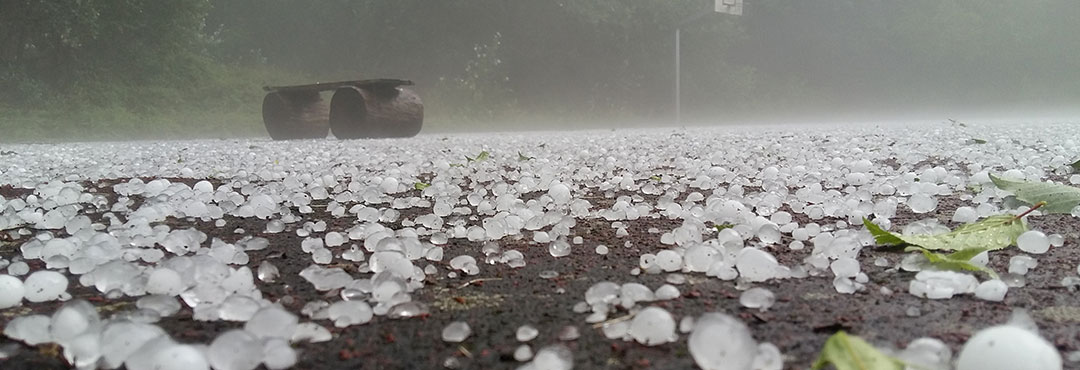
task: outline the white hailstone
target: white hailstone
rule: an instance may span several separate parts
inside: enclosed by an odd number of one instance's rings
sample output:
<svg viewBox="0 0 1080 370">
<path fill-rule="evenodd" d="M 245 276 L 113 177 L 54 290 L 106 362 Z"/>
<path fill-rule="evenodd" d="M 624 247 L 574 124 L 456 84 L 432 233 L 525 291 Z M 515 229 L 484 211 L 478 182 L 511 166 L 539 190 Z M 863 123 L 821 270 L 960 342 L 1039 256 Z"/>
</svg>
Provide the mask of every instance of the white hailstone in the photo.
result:
<svg viewBox="0 0 1080 370">
<path fill-rule="evenodd" d="M 977 280 L 972 275 L 951 271 L 937 271 L 925 270 L 917 273 L 915 279 L 910 282 L 909 287 L 909 293 L 918 297 L 922 297 L 930 299 L 947 299 L 956 294 L 962 294 L 973 293 L 979 284 Z"/>
<path fill-rule="evenodd" d="M 623 308 L 630 309 L 638 302 L 648 302 L 656 300 L 656 296 L 654 292 L 645 285 L 638 283 L 624 283 L 620 288 L 619 299 L 620 297 L 620 304 Z"/>
<path fill-rule="evenodd" d="M 279 269 L 275 265 L 265 259 L 264 261 L 262 261 L 257 269 L 257 278 L 262 281 L 266 283 L 274 283 L 280 274 Z"/>
<path fill-rule="evenodd" d="M 317 264 L 329 264 L 333 261 L 333 257 L 332 253 L 329 249 L 320 247 L 311 251 L 312 261 Z"/>
<path fill-rule="evenodd" d="M 697 365 L 704 370 L 736 370 L 751 369 L 759 347 L 757 342 L 753 339 L 747 326 L 736 318 L 722 313 L 705 313 L 695 321 L 693 329 L 688 339 L 688 348 Z"/>
<path fill-rule="evenodd" d="M 783 356 L 779 349 L 774 344 L 766 342 L 759 344 L 757 353 L 753 360 L 752 367 L 753 370 L 783 370 Z"/>
<path fill-rule="evenodd" d="M 547 243 L 551 241 L 551 238 L 547 232 L 541 231 L 536 231 L 534 232 L 533 233 L 533 241 L 539 243 Z"/>
<path fill-rule="evenodd" d="M 689 316 L 685 316 L 680 320 L 678 329 L 680 333 L 686 334 L 691 332 L 693 328 L 695 321 L 695 317 L 687 315 Z"/>
<path fill-rule="evenodd" d="M 985 281 L 979 284 L 974 291 L 974 295 L 978 298 L 983 300 L 999 302 L 1003 301 L 1004 297 L 1008 290 L 1008 285 L 999 279 Z"/>
<path fill-rule="evenodd" d="M 957 208 L 954 213 L 951 219 L 952 222 L 965 223 L 971 223 L 976 221 L 979 217 L 978 213 L 974 208 L 966 206 L 962 206 Z"/>
<path fill-rule="evenodd" d="M 331 304 L 327 309 L 328 319 L 333 320 L 336 327 L 346 327 L 351 325 L 364 324 L 370 321 L 374 314 L 372 309 L 369 304 L 363 301 L 353 300 L 351 301 L 341 301 Z"/>
<path fill-rule="evenodd" d="M 848 277 L 838 277 L 833 278 L 833 284 L 834 288 L 838 293 L 845 294 L 852 294 L 859 290 L 863 288 L 862 284 L 854 281 Z"/>
<path fill-rule="evenodd" d="M 13 339 L 22 341 L 27 344 L 32 346 L 53 341 L 49 329 L 51 318 L 44 315 L 28 315 L 26 316 L 18 316 L 9 321 L 5 327 L 3 332 L 4 336 Z"/>
<path fill-rule="evenodd" d="M 956 370 L 1004 370 L 1008 369 L 1049 370 L 1059 370 L 1063 368 L 1061 355 L 1054 346 L 1036 333 L 1011 325 L 1001 325 L 992 327 L 979 331 L 966 342 L 960 352 L 956 361 Z"/>
<path fill-rule="evenodd" d="M 0 309 L 10 308 L 20 304 L 23 299 L 25 290 L 23 282 L 16 277 L 4 274 L 0 274 Z"/>
<path fill-rule="evenodd" d="M 662 308 L 653 306 L 644 309 L 636 314 L 630 325 L 629 332 L 630 336 L 639 343 L 648 346 L 653 346 L 676 341 L 678 337 L 676 333 L 676 323 L 672 315 L 666 310 Z"/>
<path fill-rule="evenodd" d="M 685 284 L 687 280 L 686 276 L 680 273 L 674 273 L 668 275 L 665 279 L 666 282 L 673 285 L 680 285 Z"/>
<path fill-rule="evenodd" d="M 150 366 L 156 370 L 209 370 L 210 366 L 202 350 L 192 345 L 176 344 L 158 349 L 154 351 Z"/>
<path fill-rule="evenodd" d="M 295 330 L 290 339 L 292 343 L 303 342 L 317 343 L 332 340 L 332 334 L 324 326 L 309 322 L 305 322 L 297 325 Z"/>
<path fill-rule="evenodd" d="M 276 220 L 271 220 L 267 222 L 265 230 L 266 233 L 279 233 L 285 230 L 286 225 L 283 221 L 274 219 Z"/>
<path fill-rule="evenodd" d="M 742 306 L 749 308 L 756 308 L 762 311 L 766 311 L 775 303 L 776 299 L 774 293 L 767 289 L 756 287 L 744 291 L 740 296 L 739 301 Z"/>
<path fill-rule="evenodd" d="M 1037 266 L 1037 261 L 1033 258 L 1029 256 L 1025 255 L 1018 255 L 1010 258 L 1009 266 L 1008 269 L 1009 273 L 1014 274 L 1025 275 L 1031 269 Z"/>
<path fill-rule="evenodd" d="M 901 351 L 896 356 L 910 367 L 914 367 L 926 369 L 943 370 L 951 369 L 951 363 L 953 358 L 951 349 L 942 341 L 934 338 L 924 337 L 912 341 Z"/>
<path fill-rule="evenodd" d="M 571 192 L 570 188 L 566 185 L 560 182 L 555 182 L 549 186 L 547 193 L 551 198 L 554 203 L 562 205 L 570 203 L 571 198 Z"/>
<path fill-rule="evenodd" d="M 29 273 L 29 266 L 26 262 L 22 261 L 12 262 L 7 268 L 7 272 L 12 276 L 21 276 Z"/>
<path fill-rule="evenodd" d="M 210 365 L 217 370 L 253 370 L 262 362 L 264 353 L 263 346 L 260 340 L 250 333 L 241 329 L 233 329 L 223 333 L 214 339 L 207 350 L 207 355 Z"/>
<path fill-rule="evenodd" d="M 631 340 L 628 334 L 630 324 L 629 321 L 618 321 L 616 322 L 603 323 L 601 328 L 606 338 L 611 339 Z"/>
<path fill-rule="evenodd" d="M 596 246 L 595 251 L 598 255 L 607 255 L 609 252 L 609 248 L 606 246 L 601 244 Z"/>
<path fill-rule="evenodd" d="M 258 310 L 244 325 L 244 329 L 259 338 L 282 338 L 287 339 L 291 337 L 295 331 L 298 323 L 298 317 L 290 312 L 285 310 L 277 305 L 268 305 Z"/>
<path fill-rule="evenodd" d="M 556 337 L 561 341 L 572 341 L 580 338 L 580 332 L 577 327 L 572 325 L 568 325 L 561 328 Z"/>
<path fill-rule="evenodd" d="M 471 329 L 467 323 L 462 321 L 454 321 L 442 329 L 441 336 L 442 340 L 446 342 L 459 343 L 468 338 L 472 333 Z"/>
<path fill-rule="evenodd" d="M 604 281 L 595 284 L 588 288 L 585 294 L 585 303 L 589 306 L 594 306 L 598 304 L 610 304 L 616 301 L 619 297 L 620 285 L 611 282 Z"/>
<path fill-rule="evenodd" d="M 1023 233 L 1017 238 L 1016 243 L 1019 248 L 1025 252 L 1029 253 L 1038 254 L 1046 253 L 1050 247 L 1050 242 L 1048 237 L 1043 232 L 1036 230 L 1030 230 Z"/>
<path fill-rule="evenodd" d="M 250 297 L 237 294 L 233 294 L 228 297 L 218 305 L 217 310 L 221 320 L 234 321 L 248 321 L 260 308 L 259 302 Z"/>
<path fill-rule="evenodd" d="M 805 241 L 809 240 L 810 236 L 808 230 L 805 228 L 797 228 L 792 231 L 792 238 L 796 241 Z"/>
<path fill-rule="evenodd" d="M 873 164 L 870 160 L 866 159 L 858 159 L 848 163 L 847 166 L 851 172 L 856 172 L 863 173 L 870 172 L 873 168 Z"/>
<path fill-rule="evenodd" d="M 43 302 L 57 299 L 67 290 L 69 282 L 66 276 L 58 272 L 49 270 L 39 270 L 29 275 L 23 283 L 25 290 L 24 296 L 27 301 L 32 302 Z"/>
<path fill-rule="evenodd" d="M 157 295 L 147 295 L 140 298 L 136 301 L 136 308 L 151 310 L 158 313 L 162 317 L 167 317 L 176 314 L 181 309 L 181 305 L 175 296 Z"/>
<path fill-rule="evenodd" d="M 1051 234 L 1048 236 L 1048 240 L 1050 243 L 1052 247 L 1060 247 L 1064 245 L 1064 243 L 1065 239 L 1063 235 L 1055 233 L 1056 234 Z"/>
<path fill-rule="evenodd" d="M 427 305 L 421 302 L 413 301 L 409 301 L 396 304 L 390 308 L 386 315 L 388 318 L 395 319 L 400 319 L 416 317 L 426 315 L 430 313 L 430 310 Z"/>
<path fill-rule="evenodd" d="M 393 194 L 399 192 L 399 183 L 398 179 L 391 177 L 387 177 L 382 180 L 379 186 L 383 193 L 389 194 Z"/>
<path fill-rule="evenodd" d="M 681 294 L 678 289 L 674 286 L 669 284 L 665 284 L 656 289 L 655 294 L 656 300 L 669 300 L 673 299 L 678 298 Z"/>
<path fill-rule="evenodd" d="M 338 232 L 328 232 L 324 237 L 324 242 L 325 246 L 330 247 L 336 247 L 342 245 L 346 242 L 346 237 L 342 234 Z"/>
<path fill-rule="evenodd" d="M 759 240 L 763 243 L 768 244 L 775 244 L 781 240 L 781 234 L 779 228 L 776 224 L 770 223 L 765 223 L 759 227 L 756 231 L 756 235 Z"/>
<path fill-rule="evenodd" d="M 263 359 L 263 363 L 268 370 L 277 370 L 289 368 L 296 364 L 298 355 L 296 351 L 292 348 L 287 340 L 283 338 L 270 338 L 264 342 L 263 347 L 264 352 Z"/>
<path fill-rule="evenodd" d="M 562 344 L 556 344 L 543 347 L 537 351 L 531 362 L 523 366 L 518 368 L 518 370 L 569 370 L 573 369 L 573 354 L 569 348 Z"/>
<path fill-rule="evenodd" d="M 730 262 L 723 260 L 715 260 L 706 272 L 706 275 L 712 277 L 716 277 L 723 280 L 733 280 L 737 278 L 739 273 Z"/>
<path fill-rule="evenodd" d="M 934 211 L 938 205 L 938 199 L 926 193 L 919 193 L 911 196 L 907 201 L 908 207 L 915 213 L 926 213 Z"/>
<path fill-rule="evenodd" d="M 301 250 L 306 253 L 311 253 L 315 250 L 319 249 L 324 248 L 323 240 L 319 238 L 313 237 L 308 237 L 301 241 Z"/>
<path fill-rule="evenodd" d="M 774 278 L 779 265 L 775 257 L 765 251 L 754 248 L 746 247 L 739 251 L 735 263 L 735 267 L 738 271 L 741 277 L 751 282 L 759 282 Z"/>
<path fill-rule="evenodd" d="M 644 253 L 639 258 L 639 267 L 645 272 L 653 274 L 659 273 L 663 271 L 657 263 L 656 255 L 649 253 Z"/>
<path fill-rule="evenodd" d="M 714 261 L 715 256 L 719 253 L 716 249 L 704 244 L 695 244 L 687 248 L 684 256 L 685 264 L 685 268 L 691 272 L 706 272 Z"/>
<path fill-rule="evenodd" d="M 571 245 L 562 239 L 558 239 L 551 242 L 548 247 L 548 251 L 550 255 L 557 258 L 566 256 L 571 253 Z"/>
<path fill-rule="evenodd" d="M 533 352 L 530 346 L 526 344 L 522 344 L 515 349 L 513 356 L 516 361 L 522 362 L 530 360 L 533 356 Z"/>
<path fill-rule="evenodd" d="M 526 342 L 530 341 L 538 336 L 539 332 L 534 326 L 526 324 L 518 327 L 515 333 L 515 338 L 520 342 Z"/>
<path fill-rule="evenodd" d="M 460 255 L 450 260 L 450 264 L 451 268 L 462 271 L 469 275 L 477 275 L 479 272 L 479 268 L 477 263 L 474 257 L 467 255 Z"/>
<path fill-rule="evenodd" d="M 173 296 L 180 294 L 185 289 L 181 276 L 177 271 L 164 267 L 158 267 L 152 271 L 147 279 L 145 290 L 149 294 L 159 294 Z"/>
<path fill-rule="evenodd" d="M 143 323 L 137 323 L 124 320 L 113 320 L 105 324 L 102 329 L 100 335 L 99 347 L 101 354 L 101 368 L 117 368 L 147 343 L 157 338 L 168 338 L 164 330 L 155 325 Z"/>
<path fill-rule="evenodd" d="M 797 240 L 793 240 L 789 245 L 789 249 L 792 250 L 801 250 L 805 248 L 805 244 L 801 241 Z"/>
<path fill-rule="evenodd" d="M 860 272 L 860 264 L 856 259 L 849 257 L 841 257 L 830 264 L 830 269 L 836 277 L 853 278 Z"/>
<path fill-rule="evenodd" d="M 177 345 L 173 339 L 167 335 L 161 335 L 150 339 L 141 344 L 138 349 L 125 358 L 123 365 L 128 369 L 135 370 L 152 370 L 161 365 L 156 357 L 157 354 Z"/>
<path fill-rule="evenodd" d="M 678 271 L 682 269 L 683 259 L 680 254 L 672 250 L 663 250 L 656 254 L 656 263 L 663 271 L 668 272 Z"/>
</svg>

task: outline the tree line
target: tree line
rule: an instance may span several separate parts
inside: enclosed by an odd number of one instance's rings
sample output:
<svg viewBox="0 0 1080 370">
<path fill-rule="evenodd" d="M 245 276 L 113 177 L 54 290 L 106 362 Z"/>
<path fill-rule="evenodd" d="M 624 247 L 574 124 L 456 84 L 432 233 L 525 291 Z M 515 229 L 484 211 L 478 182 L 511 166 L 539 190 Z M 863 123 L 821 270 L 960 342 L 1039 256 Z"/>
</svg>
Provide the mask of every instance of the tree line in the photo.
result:
<svg viewBox="0 0 1080 370">
<path fill-rule="evenodd" d="M 1062 105 L 1080 98 L 1080 22 L 1080 3 L 1070 0 L 908 0 L 824 0 L 820 1 L 746 0 L 744 16 L 711 14 L 711 0 L 658 1 L 646 0 L 465 0 L 459 1 L 379 0 L 0 0 L 0 107 L 9 123 L 23 117 L 49 117 L 54 127 L 120 119 L 146 119 L 191 111 L 218 112 L 231 118 L 256 121 L 260 85 L 377 77 L 413 79 L 429 107 L 429 121 L 484 121 L 530 116 L 549 118 L 661 119 L 671 116 L 674 85 L 674 29 L 682 28 L 682 91 L 686 116 L 711 119 L 779 110 L 850 109 L 916 109 L 920 107 L 985 107 L 1022 103 Z M 86 117 L 85 112 L 104 110 L 114 114 Z"/>
</svg>

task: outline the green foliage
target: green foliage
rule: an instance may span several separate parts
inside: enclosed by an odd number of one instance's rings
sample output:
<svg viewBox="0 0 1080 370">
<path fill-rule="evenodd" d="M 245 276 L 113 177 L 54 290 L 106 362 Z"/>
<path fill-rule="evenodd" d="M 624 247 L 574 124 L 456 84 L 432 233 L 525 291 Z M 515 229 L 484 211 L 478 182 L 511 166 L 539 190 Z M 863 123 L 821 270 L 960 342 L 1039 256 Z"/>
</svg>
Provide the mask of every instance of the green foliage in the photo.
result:
<svg viewBox="0 0 1080 370">
<path fill-rule="evenodd" d="M 491 158 L 490 153 L 486 151 L 481 151 L 479 154 L 474 157 L 465 156 L 467 162 L 482 161 L 483 161 L 487 160 Z"/>
<path fill-rule="evenodd" d="M 414 186 L 414 189 L 423 191 L 425 189 L 431 186 L 431 184 L 422 182 L 415 182 L 413 188 Z"/>
<path fill-rule="evenodd" d="M 728 223 L 724 223 L 722 224 L 712 226 L 719 232 L 725 229 L 733 228 L 736 225 Z"/>
<path fill-rule="evenodd" d="M 1057 184 L 1042 182 L 1014 181 L 1000 178 L 990 173 L 990 178 L 997 187 L 1003 190 L 1013 192 L 1017 199 L 1032 205 L 1044 202 L 1046 206 L 1042 206 L 1042 211 L 1048 213 L 1069 213 L 1080 204 L 1080 188 Z"/>
<path fill-rule="evenodd" d="M 1040 3 L 914 0 L 910 2 L 827 0 L 812 2 L 762 0 L 747 4 L 743 17 L 712 13 L 713 0 L 663 1 L 639 0 L 514 1 L 492 0 L 456 1 L 404 0 L 387 1 L 139 0 L 0 0 L 0 128 L 6 129 L 3 140 L 60 134 L 105 132 L 190 135 L 218 125 L 232 133 L 258 133 L 259 85 L 393 76 L 414 80 L 425 103 L 426 129 L 454 129 L 577 128 L 582 121 L 653 122 L 671 117 L 673 30 L 681 29 L 683 117 L 687 120 L 720 115 L 733 118 L 760 112 L 828 110 L 858 106 L 875 109 L 880 98 L 906 104 L 933 103 L 1070 102 L 1080 98 L 1080 59 L 1067 52 L 1080 49 L 1076 19 L 1080 11 L 1071 0 L 1047 0 Z"/>
<path fill-rule="evenodd" d="M 937 253 L 921 247 L 915 246 L 905 248 L 905 251 L 919 251 L 925 256 L 930 264 L 939 269 L 944 270 L 961 270 L 982 272 L 997 280 L 998 276 L 992 269 L 987 267 L 973 264 L 970 259 L 981 253 L 990 250 L 987 248 L 973 248 L 965 249 L 948 254 Z"/>
<path fill-rule="evenodd" d="M 654 181 L 658 182 L 662 181 L 662 175 L 653 175 L 648 178 L 652 181 Z"/>
<path fill-rule="evenodd" d="M 933 235 L 899 235 L 886 231 L 864 218 L 863 222 L 878 244 L 891 246 L 902 245 L 911 245 L 920 247 L 926 250 L 952 250 L 957 251 L 975 249 L 995 250 L 1002 249 L 1014 244 L 1017 237 L 1029 229 L 1021 216 L 1004 214 L 988 217 L 978 222 L 963 225 L 948 233 Z"/>
<path fill-rule="evenodd" d="M 986 144 L 987 142 L 986 140 L 975 138 L 972 139 L 975 144 Z"/>
<path fill-rule="evenodd" d="M 1080 172 L 1080 160 L 1077 160 L 1069 165 L 1073 170 L 1073 172 Z"/>
<path fill-rule="evenodd" d="M 811 369 L 816 370 L 823 369 L 831 363 L 837 370 L 903 370 L 906 366 L 904 362 L 884 354 L 862 339 L 856 336 L 851 336 L 843 331 L 838 331 L 827 339 L 825 345 Z"/>
<path fill-rule="evenodd" d="M 521 161 L 527 161 L 535 159 L 535 157 L 527 156 L 523 154 L 519 151 L 518 154 L 518 160 Z"/>
</svg>

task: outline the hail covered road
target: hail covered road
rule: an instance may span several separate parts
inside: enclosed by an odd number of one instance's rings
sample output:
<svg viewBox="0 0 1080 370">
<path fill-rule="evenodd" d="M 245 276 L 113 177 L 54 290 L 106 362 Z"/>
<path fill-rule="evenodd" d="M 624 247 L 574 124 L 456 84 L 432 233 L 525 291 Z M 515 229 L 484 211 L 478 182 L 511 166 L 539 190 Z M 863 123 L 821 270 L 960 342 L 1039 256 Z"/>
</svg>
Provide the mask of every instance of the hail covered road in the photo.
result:
<svg viewBox="0 0 1080 370">
<path fill-rule="evenodd" d="M 277 141 L 263 139 L 0 145 L 0 368 L 80 368 L 251 369 L 256 367 L 320 369 L 523 368 L 532 369 L 656 368 L 757 369 L 807 368 L 815 361 L 830 335 L 843 330 L 900 359 L 932 369 L 968 368 L 994 351 L 972 347 L 966 356 L 960 349 L 979 330 L 1008 322 L 1031 329 L 1009 358 L 1046 362 L 1046 368 L 1080 368 L 1079 223 L 1073 214 L 1032 214 L 1022 244 L 976 256 L 971 262 L 997 272 L 939 271 L 920 255 L 877 246 L 861 221 L 866 218 L 893 232 L 937 233 L 989 216 L 1027 210 L 990 182 L 989 174 L 1078 186 L 1080 178 L 1069 165 L 1080 158 L 1080 123 L 955 124 L 925 123 L 764 126 L 497 134 L 422 135 L 412 139 Z"/>
</svg>

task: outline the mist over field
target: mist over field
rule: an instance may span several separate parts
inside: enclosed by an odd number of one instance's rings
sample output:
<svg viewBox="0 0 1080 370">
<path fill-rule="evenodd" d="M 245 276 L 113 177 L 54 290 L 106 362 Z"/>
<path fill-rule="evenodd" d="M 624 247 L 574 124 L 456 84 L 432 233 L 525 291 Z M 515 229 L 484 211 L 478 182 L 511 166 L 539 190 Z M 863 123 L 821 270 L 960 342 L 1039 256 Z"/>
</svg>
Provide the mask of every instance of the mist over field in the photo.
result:
<svg viewBox="0 0 1080 370">
<path fill-rule="evenodd" d="M 1009 1 L 945 0 L 886 1 L 826 0 L 820 1 L 746 0 L 742 16 L 714 12 L 713 0 L 664 2 L 643 0 L 539 1 L 315 1 L 199 0 L 101 2 L 35 0 L 0 4 L 0 141 L 266 136 L 259 110 L 265 86 L 373 78 L 409 79 L 424 103 L 424 132 L 539 130 L 675 125 L 676 29 L 680 30 L 680 125 L 713 125 L 760 121 L 781 122 L 978 119 L 1031 119 L 1076 116 L 1080 110 L 1080 22 L 1080 3 L 1069 0 Z"/>
</svg>

